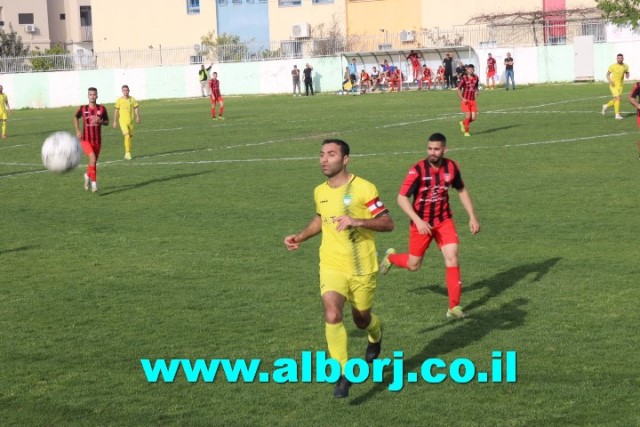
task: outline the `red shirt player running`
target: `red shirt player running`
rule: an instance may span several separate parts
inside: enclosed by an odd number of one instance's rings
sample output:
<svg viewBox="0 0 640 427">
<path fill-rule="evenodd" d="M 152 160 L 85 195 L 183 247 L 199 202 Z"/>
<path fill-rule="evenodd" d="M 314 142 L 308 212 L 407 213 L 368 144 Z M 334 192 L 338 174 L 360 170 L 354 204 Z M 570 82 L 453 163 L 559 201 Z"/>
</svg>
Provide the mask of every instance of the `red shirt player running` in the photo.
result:
<svg viewBox="0 0 640 427">
<path fill-rule="evenodd" d="M 80 106 L 76 112 L 74 120 L 76 135 L 80 140 L 83 151 L 87 155 L 89 162 L 86 173 L 84 175 L 84 188 L 93 192 L 98 192 L 97 181 L 97 160 L 100 154 L 102 139 L 101 131 L 102 127 L 109 124 L 109 119 L 107 111 L 105 107 L 96 103 L 98 96 L 98 90 L 94 87 L 88 88 L 88 96 L 89 104 Z M 82 122 L 82 132 L 80 129 L 80 122 Z"/>
<path fill-rule="evenodd" d="M 417 271 L 421 267 L 424 255 L 430 244 L 434 238 L 442 253 L 446 268 L 445 278 L 449 299 L 449 306 L 446 317 L 466 317 L 459 304 L 462 287 L 458 262 L 458 251 L 459 241 L 449 203 L 448 189 L 452 187 L 458 191 L 461 202 L 469 217 L 469 226 L 472 234 L 477 234 L 480 230 L 480 225 L 476 217 L 472 201 L 463 181 L 458 164 L 444 157 L 446 150 L 446 137 L 440 133 L 434 133 L 429 138 L 427 146 L 427 158 L 420 161 L 410 168 L 401 187 L 397 200 L 399 206 L 411 220 L 408 253 L 397 254 L 394 248 L 388 249 L 379 269 L 381 274 L 386 274 L 392 265 L 413 271 Z"/>
<path fill-rule="evenodd" d="M 217 77 L 217 72 L 213 72 L 211 80 L 210 79 L 209 84 L 211 103 L 211 116 L 213 120 L 219 119 L 224 121 L 223 115 L 224 109 L 224 105 L 223 98 L 220 91 L 220 82 Z M 219 115 L 220 116 L 216 117 L 216 103 L 219 104 Z"/>
<path fill-rule="evenodd" d="M 476 98 L 478 94 L 479 78 L 474 74 L 475 68 L 473 64 L 468 64 L 466 67 L 466 73 L 460 80 L 457 93 L 459 98 L 461 101 L 461 110 L 465 115 L 465 119 L 460 122 L 461 130 L 466 137 L 471 136 L 469 132 L 470 128 L 470 123 L 476 120 L 478 110 L 477 109 Z"/>
</svg>

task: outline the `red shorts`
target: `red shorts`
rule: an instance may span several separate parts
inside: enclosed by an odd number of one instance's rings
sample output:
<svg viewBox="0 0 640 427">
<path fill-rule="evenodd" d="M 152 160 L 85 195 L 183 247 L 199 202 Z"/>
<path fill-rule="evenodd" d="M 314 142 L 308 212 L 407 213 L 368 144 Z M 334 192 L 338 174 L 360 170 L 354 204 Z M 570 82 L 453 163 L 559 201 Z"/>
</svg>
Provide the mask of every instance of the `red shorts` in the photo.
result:
<svg viewBox="0 0 640 427">
<path fill-rule="evenodd" d="M 219 103 L 223 103 L 223 97 L 220 95 L 216 97 L 213 95 L 211 95 L 211 102 L 212 104 Z"/>
<path fill-rule="evenodd" d="M 496 75 L 496 71 L 495 70 L 493 71 L 487 71 L 487 78 L 491 78 L 495 76 Z"/>
<path fill-rule="evenodd" d="M 637 125 L 639 129 L 640 127 L 640 115 L 637 115 Z"/>
<path fill-rule="evenodd" d="M 410 227 L 409 238 L 409 254 L 418 257 L 422 257 L 425 253 L 434 238 L 439 248 L 448 244 L 458 244 L 459 241 L 455 225 L 452 219 L 447 219 L 433 228 L 431 234 L 419 234 L 415 225 L 412 223 Z"/>
<path fill-rule="evenodd" d="M 82 140 L 81 142 L 81 146 L 85 154 L 85 155 L 89 156 L 91 154 L 95 154 L 96 158 L 96 161 L 99 156 L 101 148 L 101 144 L 87 142 L 89 141 Z"/>
<path fill-rule="evenodd" d="M 477 114 L 477 104 L 475 100 L 467 100 L 461 102 L 461 112 L 465 113 L 472 112 L 476 112 Z"/>
</svg>

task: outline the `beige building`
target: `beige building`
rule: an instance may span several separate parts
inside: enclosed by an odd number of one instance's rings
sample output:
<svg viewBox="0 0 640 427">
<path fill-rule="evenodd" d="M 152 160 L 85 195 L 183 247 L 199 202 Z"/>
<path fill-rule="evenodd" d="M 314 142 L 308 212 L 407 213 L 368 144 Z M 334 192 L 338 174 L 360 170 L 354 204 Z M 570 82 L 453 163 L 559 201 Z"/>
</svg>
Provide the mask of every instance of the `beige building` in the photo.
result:
<svg viewBox="0 0 640 427">
<path fill-rule="evenodd" d="M 22 38 L 23 44 L 33 49 L 38 48 L 42 50 L 49 48 L 57 44 L 64 46 L 68 51 L 76 53 L 80 50 L 90 50 L 92 46 L 91 0 L 0 0 L 0 20 L 3 29 L 8 32 L 11 27 Z"/>
<path fill-rule="evenodd" d="M 189 2 L 184 0 L 172 1 L 133 0 L 110 0 L 94 1 L 92 6 L 94 25 L 94 50 L 99 51 L 112 51 L 120 49 L 140 49 L 164 47 L 192 46 L 200 42 L 201 38 L 209 32 L 216 30 L 216 0 L 200 0 L 197 7 L 189 7 Z"/>
</svg>

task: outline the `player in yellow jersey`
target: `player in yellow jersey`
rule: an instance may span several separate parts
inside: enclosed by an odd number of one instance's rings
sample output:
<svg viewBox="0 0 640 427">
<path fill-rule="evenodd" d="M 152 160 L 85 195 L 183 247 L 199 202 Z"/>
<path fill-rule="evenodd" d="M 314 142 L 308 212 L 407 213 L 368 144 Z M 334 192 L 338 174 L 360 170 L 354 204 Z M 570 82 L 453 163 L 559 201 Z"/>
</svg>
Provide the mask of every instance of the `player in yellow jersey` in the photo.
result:
<svg viewBox="0 0 640 427">
<path fill-rule="evenodd" d="M 624 64 L 624 59 L 623 54 L 619 53 L 616 58 L 616 63 L 609 67 L 606 76 L 610 86 L 610 90 L 613 98 L 607 104 L 603 104 L 602 109 L 602 115 L 605 115 L 607 108 L 613 105 L 615 113 L 615 119 L 620 120 L 624 118 L 620 114 L 620 98 L 622 94 L 624 78 L 629 78 L 629 68 L 627 64 Z"/>
<path fill-rule="evenodd" d="M 5 139 L 7 138 L 6 131 L 6 124 L 7 118 L 11 115 L 11 111 L 8 100 L 8 96 L 3 92 L 3 86 L 0 85 L 0 120 L 2 123 L 2 138 Z"/>
<path fill-rule="evenodd" d="M 139 104 L 134 98 L 129 95 L 130 91 L 128 85 L 122 85 L 122 96 L 116 100 L 114 112 L 114 122 L 113 126 L 115 129 L 119 125 L 124 136 L 125 158 L 127 160 L 131 160 L 132 137 L 134 136 L 134 120 L 136 124 L 140 124 L 139 108 Z"/>
<path fill-rule="evenodd" d="M 377 259 L 374 231 L 387 232 L 394 228 L 394 224 L 385 206 L 380 200 L 375 185 L 347 171 L 350 150 L 347 143 L 338 139 L 328 139 L 323 141 L 320 157 L 322 172 L 329 179 L 315 188 L 314 194 L 316 215 L 301 232 L 285 237 L 284 243 L 288 250 L 297 250 L 301 243 L 312 237 L 322 233 L 322 242 L 320 248 L 320 292 L 324 307 L 325 333 L 330 356 L 341 364 L 343 374 L 335 385 L 334 397 L 347 397 L 351 383 L 344 377 L 344 369 L 348 360 L 347 345 L 347 332 L 343 322 L 343 310 L 346 301 L 351 304 L 353 321 L 359 329 L 365 329 L 368 334 L 368 344 L 364 358 L 370 363 L 380 355 L 382 334 L 380 320 L 371 312 L 376 287 Z"/>
</svg>

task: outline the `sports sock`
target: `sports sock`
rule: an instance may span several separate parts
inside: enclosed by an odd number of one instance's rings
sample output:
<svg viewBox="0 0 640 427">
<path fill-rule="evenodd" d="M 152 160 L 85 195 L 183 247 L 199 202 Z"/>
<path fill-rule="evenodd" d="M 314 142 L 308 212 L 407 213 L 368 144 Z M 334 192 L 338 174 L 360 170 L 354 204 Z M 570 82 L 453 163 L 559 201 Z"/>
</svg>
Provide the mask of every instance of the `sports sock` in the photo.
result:
<svg viewBox="0 0 640 427">
<path fill-rule="evenodd" d="M 343 322 L 333 324 L 325 323 L 325 332 L 329 353 L 331 357 L 339 362 L 343 372 L 348 359 L 348 354 L 347 349 L 348 341 L 347 332 Z"/>
<path fill-rule="evenodd" d="M 6 121 L 2 121 L 2 135 L 6 135 L 6 130 L 7 124 L 6 126 Z"/>
<path fill-rule="evenodd" d="M 87 169 L 87 174 L 92 182 L 98 181 L 97 180 L 97 169 L 96 165 L 89 165 Z"/>
<path fill-rule="evenodd" d="M 224 111 L 224 106 L 221 106 L 219 110 L 219 116 L 222 116 Z"/>
<path fill-rule="evenodd" d="M 125 153 L 130 153 L 131 151 L 131 136 L 129 135 L 125 135 L 124 138 Z"/>
<path fill-rule="evenodd" d="M 368 341 L 374 343 L 380 342 L 381 336 L 381 323 L 379 319 L 375 314 L 371 314 L 371 320 L 370 324 L 366 328 L 368 335 Z"/>
<path fill-rule="evenodd" d="M 459 267 L 446 267 L 446 282 L 449 300 L 449 308 L 452 308 L 460 304 L 460 300 L 461 290 L 462 284 L 460 278 L 460 271 Z"/>
<path fill-rule="evenodd" d="M 394 265 L 402 268 L 407 269 L 407 266 L 409 254 L 407 253 L 403 253 L 399 254 L 389 254 L 388 258 L 390 262 Z"/>
<path fill-rule="evenodd" d="M 465 127 L 465 132 L 469 132 L 469 127 L 471 120 L 470 118 L 465 118 L 463 121 L 464 129 Z"/>
<path fill-rule="evenodd" d="M 213 118 L 217 117 L 216 116 L 215 106 L 211 108 L 211 117 Z"/>
<path fill-rule="evenodd" d="M 618 115 L 620 112 L 620 102 L 619 100 L 615 100 L 613 106 L 614 104 L 614 110 L 616 115 Z"/>
</svg>

